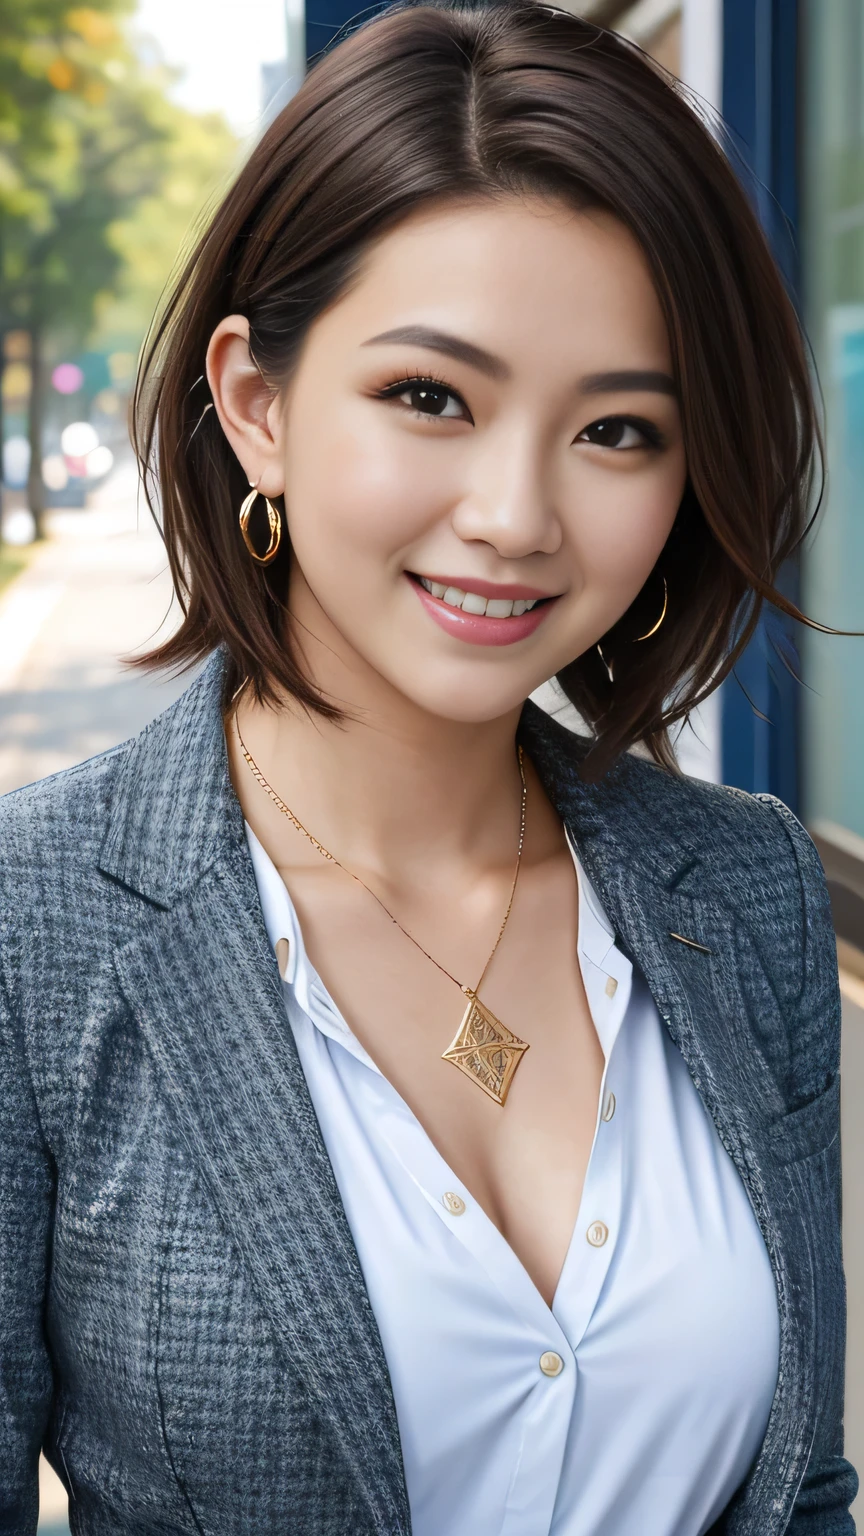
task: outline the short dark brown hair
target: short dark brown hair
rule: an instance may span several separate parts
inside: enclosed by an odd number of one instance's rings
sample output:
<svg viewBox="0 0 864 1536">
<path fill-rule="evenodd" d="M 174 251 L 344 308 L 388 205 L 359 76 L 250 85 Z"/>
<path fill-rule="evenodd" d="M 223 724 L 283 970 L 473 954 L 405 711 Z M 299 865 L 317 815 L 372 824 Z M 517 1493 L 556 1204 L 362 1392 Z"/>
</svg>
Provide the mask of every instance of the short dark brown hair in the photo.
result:
<svg viewBox="0 0 864 1536">
<path fill-rule="evenodd" d="M 361 26 L 319 61 L 247 161 L 190 258 L 147 343 L 136 393 L 134 439 L 153 506 L 156 478 L 170 567 L 185 617 L 175 635 L 143 658 L 144 665 L 186 666 L 223 644 L 233 687 L 245 682 L 263 699 L 285 691 L 330 717 L 339 713 L 304 675 L 291 644 L 285 604 L 291 556 L 288 540 L 266 571 L 249 560 L 237 524 L 247 482 L 209 403 L 203 365 L 210 336 L 222 317 L 239 312 L 249 318 L 253 358 L 274 389 L 286 381 L 310 325 L 351 284 L 369 244 L 422 205 L 528 193 L 610 211 L 631 231 L 648 261 L 667 323 L 681 403 L 689 480 L 672 533 L 641 594 L 600 642 L 614 681 L 594 646 L 559 673 L 559 682 L 596 735 L 587 770 L 594 777 L 640 739 L 660 763 L 674 763 L 667 733 L 732 667 L 753 633 L 764 600 L 802 618 L 775 586 L 778 570 L 806 532 L 821 442 L 806 353 L 795 313 L 756 216 L 726 156 L 678 85 L 624 39 L 562 10 L 528 0 L 496 0 L 479 6 L 453 3 L 396 4 Z M 650 642 L 636 643 L 660 612 L 665 578 L 669 616 Z"/>
</svg>

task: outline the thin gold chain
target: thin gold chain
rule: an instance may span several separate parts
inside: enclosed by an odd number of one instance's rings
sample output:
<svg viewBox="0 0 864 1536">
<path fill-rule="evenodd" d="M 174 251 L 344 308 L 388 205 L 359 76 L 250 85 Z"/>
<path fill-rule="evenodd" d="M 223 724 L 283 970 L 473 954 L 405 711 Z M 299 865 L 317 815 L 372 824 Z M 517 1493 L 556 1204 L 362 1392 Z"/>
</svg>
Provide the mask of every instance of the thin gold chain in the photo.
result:
<svg viewBox="0 0 864 1536">
<path fill-rule="evenodd" d="M 476 986 L 472 989 L 461 983 L 423 947 L 389 910 L 381 899 L 359 876 L 345 866 L 314 837 L 278 795 L 266 779 L 243 741 L 235 713 L 234 719 L 235 729 L 242 754 L 253 776 L 279 811 L 287 817 L 296 830 L 302 834 L 325 860 L 331 862 L 356 881 L 371 895 L 392 922 L 417 949 L 468 997 L 476 996 L 502 939 L 513 905 L 524 844 L 527 802 L 527 784 L 524 771 L 522 747 L 516 748 L 522 789 L 521 799 L 519 839 L 515 869 L 506 910 L 496 939 Z"/>
</svg>

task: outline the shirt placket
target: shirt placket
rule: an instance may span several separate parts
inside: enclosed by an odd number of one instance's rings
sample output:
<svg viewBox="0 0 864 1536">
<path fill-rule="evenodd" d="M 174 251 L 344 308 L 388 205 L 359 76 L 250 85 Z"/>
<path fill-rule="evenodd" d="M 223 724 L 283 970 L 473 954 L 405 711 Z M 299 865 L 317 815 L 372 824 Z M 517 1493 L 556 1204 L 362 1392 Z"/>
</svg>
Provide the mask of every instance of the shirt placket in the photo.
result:
<svg viewBox="0 0 864 1536">
<path fill-rule="evenodd" d="M 586 990 L 605 1058 L 593 1143 L 585 1177 L 578 1216 L 554 1301 L 554 1312 L 578 1361 L 578 1348 L 594 1313 L 613 1258 L 621 1226 L 623 1199 L 623 1120 L 627 1104 L 622 1105 L 620 1055 L 616 1049 L 630 999 L 632 968 L 622 953 L 612 945 L 599 964 L 583 954 L 581 958 Z"/>
<path fill-rule="evenodd" d="M 518 1340 L 521 1416 L 519 1446 L 502 1512 L 501 1536 L 540 1536 L 551 1531 L 578 1383 L 578 1347 L 594 1311 L 614 1250 L 621 1214 L 621 1140 L 611 1056 L 629 1002 L 631 967 L 591 907 L 579 863 L 579 958 L 587 997 L 605 1059 L 594 1137 L 577 1221 L 551 1310 L 546 1304 L 518 1257 L 486 1213 L 455 1177 L 407 1105 L 350 1031 L 306 958 L 289 895 L 275 870 L 270 938 L 275 948 L 280 936 L 289 941 L 287 974 L 283 974 L 289 1015 L 294 1025 L 311 1024 L 355 1056 L 371 1073 L 370 1087 L 378 1102 L 376 1130 L 436 1216 L 484 1270 L 490 1284 L 490 1302 L 511 1311 Z"/>
<path fill-rule="evenodd" d="M 572 1351 L 566 1333 L 537 1290 L 520 1260 L 470 1192 L 457 1180 L 405 1105 L 405 1114 L 396 1111 L 385 1079 L 380 1079 L 381 1113 L 378 1123 L 380 1133 L 436 1216 L 485 1272 L 490 1288 L 490 1305 L 506 1308 L 512 1316 L 519 1347 L 520 1405 L 521 1424 L 517 1452 L 502 1507 L 501 1536 L 541 1536 L 550 1529 L 573 1410 L 576 1381 Z"/>
<path fill-rule="evenodd" d="M 620 1223 L 622 1200 L 622 1156 L 621 1119 L 617 1117 L 615 1047 L 629 1004 L 632 968 L 614 944 L 613 936 L 600 925 L 580 884 L 580 964 L 588 1002 L 605 1057 L 593 1142 L 575 1226 L 553 1303 L 552 1313 L 567 1343 L 560 1351 L 562 1366 L 559 1380 L 568 1384 L 567 1430 L 579 1387 L 579 1347 L 599 1299 L 611 1262 Z M 537 1396 L 526 1412 L 519 1468 L 512 1485 L 503 1530 L 504 1536 L 520 1536 L 552 1530 L 554 1522 L 554 1496 L 551 1509 L 542 1483 L 549 1470 L 544 1454 L 546 1404 Z M 560 1472 L 553 1485 L 556 1496 Z"/>
</svg>

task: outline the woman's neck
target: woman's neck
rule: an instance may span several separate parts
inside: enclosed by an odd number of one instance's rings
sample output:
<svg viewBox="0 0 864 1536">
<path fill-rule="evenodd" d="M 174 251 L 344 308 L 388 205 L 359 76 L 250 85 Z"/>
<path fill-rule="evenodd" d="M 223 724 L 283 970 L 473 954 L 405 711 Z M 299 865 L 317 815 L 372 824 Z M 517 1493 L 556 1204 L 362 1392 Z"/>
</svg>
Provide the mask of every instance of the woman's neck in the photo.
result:
<svg viewBox="0 0 864 1536">
<path fill-rule="evenodd" d="M 246 700 L 239 705 L 236 725 L 229 728 L 234 783 L 249 821 L 269 828 L 287 862 L 306 861 L 311 850 L 263 792 L 237 748 L 237 732 L 267 781 L 315 837 L 347 866 L 392 873 L 398 867 L 439 861 L 494 862 L 511 856 L 521 787 L 514 739 L 520 711 L 492 722 L 466 724 L 434 717 L 412 707 L 387 713 L 348 709 L 345 722 L 332 722 L 291 707 L 267 708 Z"/>
<path fill-rule="evenodd" d="M 356 654 L 316 605 L 299 603 L 304 621 L 298 628 L 297 651 L 309 679 L 344 712 L 342 721 L 331 721 L 300 708 L 292 699 L 273 709 L 242 697 L 229 736 L 233 780 L 246 817 L 278 865 L 314 864 L 321 857 L 278 810 L 253 777 L 238 745 L 237 732 L 269 784 L 316 839 L 350 869 L 398 883 L 439 876 L 442 880 L 510 863 L 516 849 L 521 788 L 515 738 L 522 704 L 494 720 L 464 722 L 432 713 L 400 691 Z M 560 827 L 528 764 L 533 849 L 538 850 L 560 839 Z"/>
</svg>

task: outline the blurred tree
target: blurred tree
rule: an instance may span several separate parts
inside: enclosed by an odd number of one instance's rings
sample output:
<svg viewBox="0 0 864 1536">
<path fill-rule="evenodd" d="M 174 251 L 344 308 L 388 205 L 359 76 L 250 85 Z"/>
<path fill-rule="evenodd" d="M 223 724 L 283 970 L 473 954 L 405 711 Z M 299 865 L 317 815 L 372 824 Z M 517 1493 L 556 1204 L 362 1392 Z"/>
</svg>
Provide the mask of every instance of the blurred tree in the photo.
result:
<svg viewBox="0 0 864 1536">
<path fill-rule="evenodd" d="M 26 223 L 37 229 L 50 214 L 43 191 L 28 173 L 28 162 L 50 152 L 54 137 L 52 106 L 57 95 L 74 87 L 86 94 L 97 92 L 102 84 L 94 64 L 101 62 L 81 57 L 80 14 L 70 13 L 67 0 L 0 0 L 0 445 L 3 440 L 2 400 L 6 334 L 15 324 L 3 278 L 11 228 Z M 117 12 L 118 0 L 96 0 L 90 11 L 91 29 L 106 25 L 105 11 Z"/>
<path fill-rule="evenodd" d="M 23 83 L 41 74 L 51 87 L 33 132 L 22 132 L 6 152 L 13 169 L 12 194 L 4 211 L 2 262 L 3 308 L 12 324 L 29 332 L 31 383 L 27 425 L 31 448 L 28 497 L 39 533 L 46 502 L 41 470 L 46 381 L 45 347 L 52 330 L 81 335 L 89 328 L 97 295 L 115 279 L 122 259 L 107 235 L 114 220 L 159 184 L 159 151 L 166 132 L 159 118 L 165 81 L 151 78 L 139 65 L 114 16 L 90 7 L 66 10 L 60 37 L 29 38 L 18 56 Z"/>
<path fill-rule="evenodd" d="M 169 277 L 189 247 L 212 202 L 236 167 L 240 143 L 224 118 L 217 114 L 194 115 L 165 100 L 162 105 L 167 133 L 163 153 L 163 171 L 157 191 L 139 200 L 127 216 L 115 222 L 109 232 L 110 243 L 123 260 L 116 283 L 97 298 L 91 344 L 101 351 L 137 352 L 161 299 Z"/>
<path fill-rule="evenodd" d="M 102 0 L 101 5 L 67 9 L 47 0 L 0 0 L 0 324 L 29 332 L 31 389 L 27 423 L 31 448 L 28 498 L 39 532 L 46 499 L 41 472 L 46 391 L 46 359 L 51 342 L 80 343 L 91 329 L 97 309 L 113 291 L 122 290 L 128 303 L 137 294 L 139 312 L 164 283 L 181 240 L 208 184 L 232 164 L 237 145 L 218 117 L 200 121 L 172 103 L 166 94 L 174 75 L 163 66 L 143 61 L 123 26 L 129 9 L 126 0 Z M 149 278 L 139 256 L 147 245 L 147 223 L 140 218 L 142 206 L 161 235 L 149 241 L 152 259 Z M 19 24 L 14 46 L 7 49 L 3 28 L 7 10 Z M 34 31 L 31 16 L 42 8 L 46 31 Z M 139 341 L 147 322 L 139 313 L 132 345 Z"/>
<path fill-rule="evenodd" d="M 0 214 L 37 217 L 45 212 L 44 200 L 26 173 L 25 159 L 49 149 L 54 137 L 51 109 L 58 93 L 99 94 L 103 86 L 101 58 L 88 57 L 86 37 L 82 37 L 82 19 L 85 33 L 109 35 L 115 31 L 114 17 L 124 0 L 96 0 L 86 12 L 70 10 L 67 0 L 0 0 Z"/>
</svg>

